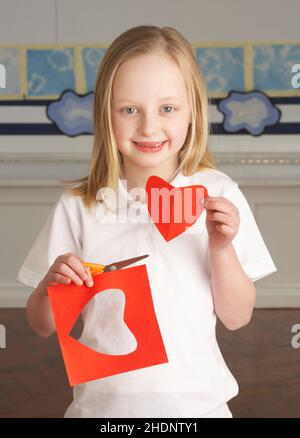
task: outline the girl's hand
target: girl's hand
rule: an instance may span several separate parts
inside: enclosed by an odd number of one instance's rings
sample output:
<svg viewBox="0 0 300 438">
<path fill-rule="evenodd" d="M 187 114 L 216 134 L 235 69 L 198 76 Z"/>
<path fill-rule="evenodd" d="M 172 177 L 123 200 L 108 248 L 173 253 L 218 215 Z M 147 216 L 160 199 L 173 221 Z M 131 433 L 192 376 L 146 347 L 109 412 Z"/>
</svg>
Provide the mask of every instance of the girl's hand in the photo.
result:
<svg viewBox="0 0 300 438">
<path fill-rule="evenodd" d="M 206 197 L 204 204 L 207 213 L 206 220 L 206 225 L 209 237 L 209 249 L 213 252 L 220 252 L 228 246 L 237 234 L 240 222 L 239 211 L 231 201 L 223 197 Z"/>
<path fill-rule="evenodd" d="M 44 290 L 47 291 L 47 287 L 51 285 L 64 284 L 70 284 L 72 280 L 75 285 L 82 285 L 84 281 L 88 287 L 93 286 L 93 279 L 89 269 L 83 266 L 82 262 L 76 254 L 68 253 L 57 257 L 55 261 L 44 278 L 43 281 Z"/>
</svg>

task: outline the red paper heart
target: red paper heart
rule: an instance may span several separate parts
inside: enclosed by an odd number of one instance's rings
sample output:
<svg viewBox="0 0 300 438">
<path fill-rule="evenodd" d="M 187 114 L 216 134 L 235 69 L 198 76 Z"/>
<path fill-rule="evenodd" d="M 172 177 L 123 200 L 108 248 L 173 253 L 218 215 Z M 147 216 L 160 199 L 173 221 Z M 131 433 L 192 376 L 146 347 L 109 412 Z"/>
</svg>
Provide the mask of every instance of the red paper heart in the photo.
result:
<svg viewBox="0 0 300 438">
<path fill-rule="evenodd" d="M 208 196 L 207 189 L 201 185 L 196 185 L 181 187 L 175 187 L 170 184 L 158 176 L 153 175 L 148 178 L 146 185 L 147 197 L 147 203 L 148 211 L 157 228 L 166 241 L 170 241 L 185 231 L 196 222 L 202 213 L 204 208 L 200 201 Z"/>
</svg>

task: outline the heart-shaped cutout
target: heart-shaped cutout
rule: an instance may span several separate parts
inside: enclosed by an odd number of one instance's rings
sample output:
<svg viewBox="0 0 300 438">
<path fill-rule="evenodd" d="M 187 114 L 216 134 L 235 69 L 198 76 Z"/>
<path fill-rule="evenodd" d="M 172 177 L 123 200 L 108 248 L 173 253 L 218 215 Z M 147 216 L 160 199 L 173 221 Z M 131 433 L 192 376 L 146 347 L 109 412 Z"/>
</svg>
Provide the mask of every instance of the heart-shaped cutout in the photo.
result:
<svg viewBox="0 0 300 438">
<path fill-rule="evenodd" d="M 75 337 L 80 343 L 100 353 L 110 355 L 124 355 L 129 354 L 136 350 L 137 346 L 137 342 L 135 337 L 124 320 L 124 316 L 126 299 L 124 292 L 122 290 L 110 289 L 94 295 L 85 306 L 82 312 L 87 311 L 88 317 L 85 321 L 82 332 L 79 338 Z M 72 329 L 69 335 L 73 337 Z"/>
<path fill-rule="evenodd" d="M 148 178 L 146 185 L 148 211 L 157 228 L 166 241 L 170 241 L 184 232 L 195 223 L 202 213 L 204 209 L 204 205 L 200 202 L 208 196 L 207 189 L 202 185 L 195 185 L 180 187 L 175 187 L 170 184 L 158 176 L 153 175 Z"/>
</svg>

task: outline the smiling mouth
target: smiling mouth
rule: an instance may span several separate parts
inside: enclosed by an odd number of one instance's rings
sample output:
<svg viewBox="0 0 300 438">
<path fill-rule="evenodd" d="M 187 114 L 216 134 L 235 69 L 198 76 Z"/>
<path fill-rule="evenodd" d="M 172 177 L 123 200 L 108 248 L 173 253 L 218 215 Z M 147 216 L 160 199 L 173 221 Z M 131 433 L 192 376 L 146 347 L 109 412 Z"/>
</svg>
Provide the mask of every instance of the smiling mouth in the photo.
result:
<svg viewBox="0 0 300 438">
<path fill-rule="evenodd" d="M 167 140 L 160 142 L 133 142 L 138 149 L 151 150 L 158 150 L 160 149 L 166 144 Z"/>
</svg>

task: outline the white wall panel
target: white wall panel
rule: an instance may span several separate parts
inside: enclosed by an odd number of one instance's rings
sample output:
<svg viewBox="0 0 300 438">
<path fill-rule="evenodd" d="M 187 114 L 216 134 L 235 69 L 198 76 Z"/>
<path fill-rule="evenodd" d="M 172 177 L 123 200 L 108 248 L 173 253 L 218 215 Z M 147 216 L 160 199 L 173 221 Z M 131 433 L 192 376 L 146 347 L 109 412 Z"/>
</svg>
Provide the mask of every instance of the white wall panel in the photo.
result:
<svg viewBox="0 0 300 438">
<path fill-rule="evenodd" d="M 0 44 L 51 44 L 55 42 L 55 0 L 0 0 Z"/>
<path fill-rule="evenodd" d="M 176 28 L 184 34 L 187 39 L 198 41 L 261 39 L 299 39 L 299 0 L 286 0 L 283 4 L 281 0 L 228 0 L 153 0 L 149 1 L 141 0 L 112 0 L 108 1 L 100 0 L 58 0 L 58 42 L 64 42 L 99 41 L 110 41 L 127 28 L 143 24 L 152 24 L 160 26 L 168 25 Z"/>
</svg>

